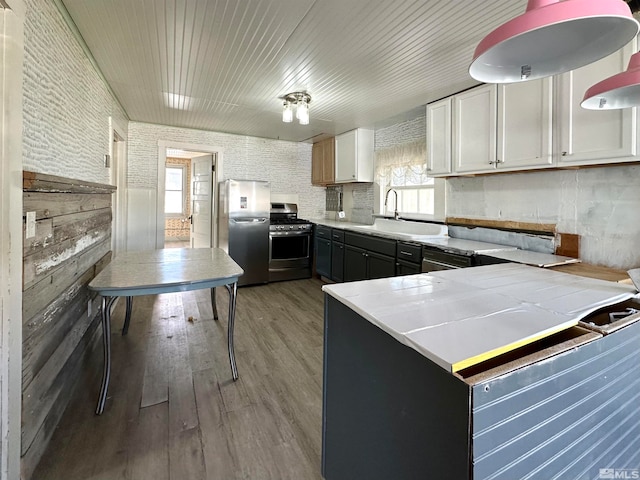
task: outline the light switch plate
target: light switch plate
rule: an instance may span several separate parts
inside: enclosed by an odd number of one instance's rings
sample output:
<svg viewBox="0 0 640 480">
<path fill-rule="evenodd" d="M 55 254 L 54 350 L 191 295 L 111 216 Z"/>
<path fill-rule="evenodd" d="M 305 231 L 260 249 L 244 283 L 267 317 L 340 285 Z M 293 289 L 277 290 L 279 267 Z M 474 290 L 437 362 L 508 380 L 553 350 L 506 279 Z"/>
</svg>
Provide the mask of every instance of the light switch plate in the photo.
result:
<svg viewBox="0 0 640 480">
<path fill-rule="evenodd" d="M 26 217 L 26 238 L 31 238 L 35 236 L 36 224 L 36 213 L 37 212 L 33 211 L 31 212 L 27 212 Z"/>
</svg>

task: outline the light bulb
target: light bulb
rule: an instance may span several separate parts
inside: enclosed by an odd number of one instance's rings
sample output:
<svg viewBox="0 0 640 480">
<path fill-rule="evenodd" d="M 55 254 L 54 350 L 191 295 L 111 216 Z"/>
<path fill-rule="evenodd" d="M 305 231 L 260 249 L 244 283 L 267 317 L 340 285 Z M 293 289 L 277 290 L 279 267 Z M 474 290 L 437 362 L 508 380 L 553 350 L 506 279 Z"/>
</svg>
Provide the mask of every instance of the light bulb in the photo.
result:
<svg viewBox="0 0 640 480">
<path fill-rule="evenodd" d="M 306 101 L 302 100 L 297 106 L 296 116 L 299 121 L 301 125 L 309 125 L 309 107 Z"/>
<path fill-rule="evenodd" d="M 282 117 L 282 121 L 286 123 L 291 123 L 293 119 L 293 112 L 290 101 L 289 103 L 287 100 L 284 104 Z"/>
</svg>

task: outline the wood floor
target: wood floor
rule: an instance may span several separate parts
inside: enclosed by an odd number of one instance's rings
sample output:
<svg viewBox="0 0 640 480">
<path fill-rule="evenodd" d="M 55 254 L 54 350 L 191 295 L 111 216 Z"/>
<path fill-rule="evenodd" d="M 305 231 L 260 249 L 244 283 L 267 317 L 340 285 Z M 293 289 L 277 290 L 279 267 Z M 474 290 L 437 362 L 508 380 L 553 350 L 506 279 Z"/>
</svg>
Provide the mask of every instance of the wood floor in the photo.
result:
<svg viewBox="0 0 640 480">
<path fill-rule="evenodd" d="M 124 301 L 114 310 L 112 339 L 113 365 L 109 395 L 104 414 L 99 417 L 93 414 L 98 393 L 102 351 L 99 347 L 80 381 L 80 385 L 33 477 L 38 480 L 130 479 L 135 480 L 198 479 L 219 480 L 320 479 L 323 316 L 323 297 L 320 280 L 311 279 L 240 288 L 238 292 L 235 338 L 239 380 L 232 382 L 226 343 L 227 292 L 224 288 L 217 289 L 218 309 L 221 314 L 220 322 L 213 321 L 208 290 L 135 298 L 131 324 L 127 337 L 119 335 L 124 313 Z"/>
</svg>

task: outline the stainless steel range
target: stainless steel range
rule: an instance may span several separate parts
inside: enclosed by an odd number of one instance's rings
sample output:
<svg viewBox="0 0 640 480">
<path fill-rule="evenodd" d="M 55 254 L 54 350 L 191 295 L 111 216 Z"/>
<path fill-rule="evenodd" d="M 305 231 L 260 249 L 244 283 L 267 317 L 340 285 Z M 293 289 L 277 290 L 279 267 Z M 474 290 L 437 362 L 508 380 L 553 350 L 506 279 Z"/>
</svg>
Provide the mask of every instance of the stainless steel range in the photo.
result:
<svg viewBox="0 0 640 480">
<path fill-rule="evenodd" d="M 269 282 L 307 278 L 311 277 L 311 249 L 313 225 L 309 221 L 297 218 L 297 205 L 290 203 L 272 203 L 270 213 L 269 242 Z"/>
</svg>

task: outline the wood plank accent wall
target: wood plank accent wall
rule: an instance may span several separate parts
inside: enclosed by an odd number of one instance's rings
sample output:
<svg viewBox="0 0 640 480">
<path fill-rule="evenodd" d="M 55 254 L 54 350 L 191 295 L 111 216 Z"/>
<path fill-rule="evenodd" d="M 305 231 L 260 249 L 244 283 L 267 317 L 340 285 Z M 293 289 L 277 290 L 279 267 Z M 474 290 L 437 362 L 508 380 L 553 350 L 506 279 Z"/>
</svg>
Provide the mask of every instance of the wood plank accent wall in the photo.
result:
<svg viewBox="0 0 640 480">
<path fill-rule="evenodd" d="M 27 239 L 23 235 L 23 375 L 22 398 L 22 471 L 24 480 L 30 478 L 74 390 L 75 381 L 99 339 L 100 297 L 88 290 L 87 285 L 111 259 L 111 205 L 114 186 L 93 183 L 25 171 L 23 175 L 23 229 L 26 233 L 26 213 L 36 211 L 36 229 L 34 237 Z"/>
</svg>

